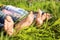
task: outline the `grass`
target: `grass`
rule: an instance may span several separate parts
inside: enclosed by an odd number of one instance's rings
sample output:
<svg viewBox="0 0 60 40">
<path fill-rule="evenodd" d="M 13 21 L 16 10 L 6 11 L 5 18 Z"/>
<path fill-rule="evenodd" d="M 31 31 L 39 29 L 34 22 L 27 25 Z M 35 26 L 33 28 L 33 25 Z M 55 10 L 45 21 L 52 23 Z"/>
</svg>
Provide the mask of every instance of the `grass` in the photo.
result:
<svg viewBox="0 0 60 40">
<path fill-rule="evenodd" d="M 38 8 L 39 10 L 39 8 L 44 11 L 47 12 L 51 13 L 53 16 L 50 20 L 46 21 L 48 20 L 45 21 L 43 25 L 39 28 L 35 28 L 37 27 L 33 21 L 33 23 L 29 28 L 21 30 L 18 34 L 10 36 L 6 35 L 2 35 L 4 34 L 4 30 L 3 29 L 0 33 L 0 40 L 60 40 L 60 1 L 56 2 L 57 1 L 32 1 L 31 6 L 29 1 L 27 2 L 26 0 L 22 1 L 22 0 L 21 1 L 17 0 L 18 1 L 14 0 L 16 1 L 12 0 L 8 1 L 9 0 L 3 1 L 4 0 L 0 1 L 0 4 L 4 4 L 8 5 L 8 4 L 16 6 L 24 9 L 29 11 L 34 10 L 32 11 L 37 11 Z"/>
</svg>

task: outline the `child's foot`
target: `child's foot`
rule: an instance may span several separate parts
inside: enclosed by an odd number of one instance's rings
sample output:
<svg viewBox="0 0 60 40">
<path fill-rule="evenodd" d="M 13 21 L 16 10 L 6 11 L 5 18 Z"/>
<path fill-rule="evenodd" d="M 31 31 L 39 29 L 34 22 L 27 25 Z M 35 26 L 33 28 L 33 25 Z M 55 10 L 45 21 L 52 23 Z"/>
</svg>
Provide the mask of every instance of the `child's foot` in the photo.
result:
<svg viewBox="0 0 60 40">
<path fill-rule="evenodd" d="M 13 29 L 14 23 L 11 17 L 7 15 L 4 21 L 4 29 L 7 33 L 7 34 L 11 36 L 13 33 Z"/>
<path fill-rule="evenodd" d="M 30 26 L 32 23 L 34 19 L 34 16 L 32 10 L 29 15 L 24 19 L 15 25 L 15 28 L 17 32 L 22 29 Z"/>
<path fill-rule="evenodd" d="M 48 13 L 44 13 L 42 16 L 42 12 L 39 8 L 38 13 L 36 19 L 36 24 L 37 26 L 41 26 L 46 18 L 47 19 L 49 20 L 51 17 L 52 16 Z"/>
</svg>

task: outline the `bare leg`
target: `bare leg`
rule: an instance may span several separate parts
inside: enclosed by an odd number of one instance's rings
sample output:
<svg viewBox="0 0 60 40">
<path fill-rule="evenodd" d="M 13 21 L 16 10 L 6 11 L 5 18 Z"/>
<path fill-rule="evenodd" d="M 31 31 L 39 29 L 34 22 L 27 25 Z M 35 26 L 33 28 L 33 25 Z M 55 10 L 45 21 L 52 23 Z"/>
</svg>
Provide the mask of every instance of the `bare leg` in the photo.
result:
<svg viewBox="0 0 60 40">
<path fill-rule="evenodd" d="M 6 16 L 5 20 L 4 21 L 4 29 L 7 33 L 8 35 L 12 35 L 13 33 L 13 29 L 14 23 L 11 17 L 10 16 Z"/>
<path fill-rule="evenodd" d="M 32 10 L 30 13 L 26 18 L 15 25 L 15 28 L 17 32 L 22 29 L 30 26 L 32 23 L 34 19 L 34 16 Z"/>
</svg>

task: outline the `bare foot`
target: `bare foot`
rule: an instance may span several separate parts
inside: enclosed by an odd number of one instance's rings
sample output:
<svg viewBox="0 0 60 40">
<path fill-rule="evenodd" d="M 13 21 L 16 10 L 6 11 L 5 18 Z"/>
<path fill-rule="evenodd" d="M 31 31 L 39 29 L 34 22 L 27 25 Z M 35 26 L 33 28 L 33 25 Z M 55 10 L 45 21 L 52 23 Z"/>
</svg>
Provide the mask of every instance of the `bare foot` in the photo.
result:
<svg viewBox="0 0 60 40">
<path fill-rule="evenodd" d="M 38 27 L 42 25 L 45 19 L 49 20 L 51 17 L 52 16 L 48 13 L 44 13 L 42 16 L 42 12 L 39 8 L 38 13 L 36 19 L 36 24 Z"/>
<path fill-rule="evenodd" d="M 12 35 L 13 33 L 13 29 L 14 23 L 11 17 L 10 16 L 6 16 L 5 20 L 4 21 L 4 29 L 7 33 L 8 35 Z"/>
<path fill-rule="evenodd" d="M 24 19 L 15 25 L 15 28 L 17 32 L 22 29 L 30 26 L 32 23 L 34 19 L 34 16 L 32 10 L 29 15 Z"/>
</svg>

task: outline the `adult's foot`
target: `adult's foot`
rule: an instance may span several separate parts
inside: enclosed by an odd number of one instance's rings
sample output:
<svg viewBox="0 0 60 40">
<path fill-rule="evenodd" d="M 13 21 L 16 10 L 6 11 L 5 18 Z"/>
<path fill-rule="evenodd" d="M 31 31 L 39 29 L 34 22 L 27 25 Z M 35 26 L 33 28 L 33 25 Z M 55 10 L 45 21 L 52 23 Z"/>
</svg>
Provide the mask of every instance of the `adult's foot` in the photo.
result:
<svg viewBox="0 0 60 40">
<path fill-rule="evenodd" d="M 13 29 L 14 23 L 11 17 L 7 15 L 4 21 L 4 29 L 7 33 L 7 34 L 11 36 L 13 33 Z"/>
</svg>

